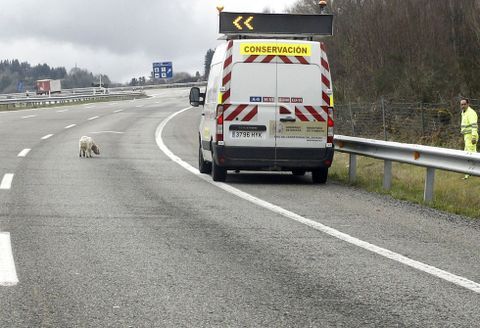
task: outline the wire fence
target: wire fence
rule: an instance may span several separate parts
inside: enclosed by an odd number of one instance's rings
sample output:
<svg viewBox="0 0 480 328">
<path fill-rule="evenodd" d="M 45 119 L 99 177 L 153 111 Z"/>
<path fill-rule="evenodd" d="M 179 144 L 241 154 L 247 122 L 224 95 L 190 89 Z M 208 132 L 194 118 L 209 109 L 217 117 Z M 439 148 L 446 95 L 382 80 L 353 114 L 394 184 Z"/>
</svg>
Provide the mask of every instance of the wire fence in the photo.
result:
<svg viewBox="0 0 480 328">
<path fill-rule="evenodd" d="M 461 113 L 459 102 L 433 104 L 429 103 L 410 103 L 390 102 L 382 99 L 372 103 L 358 103 L 336 104 L 335 109 L 335 124 L 336 134 L 375 139 L 452 148 L 463 149 L 463 137 L 460 133 Z M 470 105 L 479 115 L 480 100 L 470 99 Z"/>
</svg>

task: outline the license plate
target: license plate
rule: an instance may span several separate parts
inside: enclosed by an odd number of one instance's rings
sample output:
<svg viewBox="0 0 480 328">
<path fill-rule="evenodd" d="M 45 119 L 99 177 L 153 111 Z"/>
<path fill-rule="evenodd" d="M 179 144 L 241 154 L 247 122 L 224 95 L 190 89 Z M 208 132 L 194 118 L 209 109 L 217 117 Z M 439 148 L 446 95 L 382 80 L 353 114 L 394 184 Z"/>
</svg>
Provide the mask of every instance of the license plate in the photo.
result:
<svg viewBox="0 0 480 328">
<path fill-rule="evenodd" d="M 263 138 L 264 134 L 264 132 L 256 131 L 231 131 L 231 137 L 233 138 L 252 139 L 256 139 Z"/>
</svg>

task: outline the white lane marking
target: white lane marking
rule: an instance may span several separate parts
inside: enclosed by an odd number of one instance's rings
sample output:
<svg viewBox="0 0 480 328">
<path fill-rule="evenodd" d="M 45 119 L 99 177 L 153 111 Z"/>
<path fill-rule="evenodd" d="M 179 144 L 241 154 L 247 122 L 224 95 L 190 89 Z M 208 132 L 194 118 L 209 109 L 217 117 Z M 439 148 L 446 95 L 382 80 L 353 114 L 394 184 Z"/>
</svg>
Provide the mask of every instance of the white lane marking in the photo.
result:
<svg viewBox="0 0 480 328">
<path fill-rule="evenodd" d="M 32 118 L 38 116 L 36 115 L 25 115 L 27 116 L 23 116 L 20 118 L 25 119 Z"/>
<path fill-rule="evenodd" d="M 14 175 L 13 173 L 9 173 L 5 174 L 0 184 L 0 189 L 3 190 L 7 190 L 11 189 L 11 187 Z"/>
<path fill-rule="evenodd" d="M 14 260 L 11 246 L 10 235 L 8 232 L 0 232 L 0 286 L 14 286 L 18 284 L 18 278 L 16 272 Z"/>
<path fill-rule="evenodd" d="M 124 111 L 122 110 L 115 110 L 114 113 L 118 113 Z"/>
<path fill-rule="evenodd" d="M 16 156 L 19 157 L 26 157 L 28 153 L 29 153 L 31 149 L 24 149 Z"/>
<path fill-rule="evenodd" d="M 88 121 L 94 120 L 100 117 L 98 116 L 94 116 L 89 118 L 88 117 Z"/>
<path fill-rule="evenodd" d="M 49 134 L 44 136 L 40 139 L 45 140 L 53 136 L 53 134 Z"/>
<path fill-rule="evenodd" d="M 139 108 L 146 106 L 144 105 L 138 105 L 134 107 Z"/>
<path fill-rule="evenodd" d="M 193 107 L 189 107 L 172 114 L 159 124 L 155 132 L 155 136 L 158 147 L 173 161 L 180 165 L 193 174 L 206 181 L 224 190 L 259 206 L 303 224 L 341 240 L 384 257 L 416 269 L 480 294 L 480 284 L 465 278 L 412 259 L 384 248 L 369 243 L 312 220 L 306 218 L 278 206 L 265 201 L 231 186 L 225 183 L 215 182 L 208 176 L 199 173 L 198 169 L 193 167 L 171 152 L 169 148 L 164 143 L 162 137 L 163 130 L 167 123 L 177 115 L 183 113 Z"/>
<path fill-rule="evenodd" d="M 57 113 L 61 113 L 69 111 L 67 110 L 69 109 L 64 109 L 62 110 L 58 110 Z"/>
<path fill-rule="evenodd" d="M 94 106 L 87 106 L 84 108 L 89 109 L 94 108 Z"/>
<path fill-rule="evenodd" d="M 114 131 L 97 131 L 93 132 L 89 132 L 92 134 L 110 133 L 117 134 L 124 134 L 124 132 Z"/>
<path fill-rule="evenodd" d="M 65 129 L 69 129 L 76 126 L 76 124 L 73 124 L 66 126 Z"/>
</svg>

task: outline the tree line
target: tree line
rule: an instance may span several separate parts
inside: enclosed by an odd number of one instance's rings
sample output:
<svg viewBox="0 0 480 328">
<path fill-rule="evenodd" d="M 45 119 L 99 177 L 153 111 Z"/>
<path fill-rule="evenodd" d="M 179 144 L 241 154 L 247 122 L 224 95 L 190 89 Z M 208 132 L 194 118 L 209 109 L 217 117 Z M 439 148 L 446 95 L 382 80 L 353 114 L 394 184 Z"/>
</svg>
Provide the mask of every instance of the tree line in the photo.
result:
<svg viewBox="0 0 480 328">
<path fill-rule="evenodd" d="M 448 101 L 461 95 L 472 97 L 480 95 L 480 0 L 331 0 L 330 10 L 334 15 L 334 36 L 325 39 L 334 82 L 336 98 L 341 101 L 369 101 L 377 99 L 382 96 L 390 99 L 420 101 L 430 103 Z M 317 0 L 298 0 L 289 10 L 293 13 L 321 13 Z"/>
<path fill-rule="evenodd" d="M 80 88 L 89 87 L 96 83 L 100 80 L 100 75 L 95 75 L 87 70 L 76 67 L 71 69 L 68 73 L 64 67 L 51 67 L 46 64 L 40 64 L 33 66 L 27 62 L 21 62 L 17 59 L 11 60 L 0 60 L 0 93 L 10 93 L 30 91 L 35 91 L 35 81 L 41 79 L 62 79 L 62 88 Z M 111 84 L 109 77 L 106 75 L 101 75 L 102 81 L 102 85 L 107 85 Z"/>
</svg>

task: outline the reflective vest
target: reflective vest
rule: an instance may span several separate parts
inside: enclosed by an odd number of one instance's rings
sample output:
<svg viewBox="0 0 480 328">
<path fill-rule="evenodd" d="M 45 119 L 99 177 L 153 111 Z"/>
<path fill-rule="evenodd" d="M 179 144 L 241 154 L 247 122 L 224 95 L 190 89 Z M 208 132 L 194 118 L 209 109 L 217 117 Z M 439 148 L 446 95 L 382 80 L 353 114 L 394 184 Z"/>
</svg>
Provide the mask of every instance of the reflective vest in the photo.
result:
<svg viewBox="0 0 480 328">
<path fill-rule="evenodd" d="M 461 132 L 463 134 L 473 134 L 471 135 L 477 139 L 478 139 L 478 120 L 476 112 L 470 107 L 469 107 L 464 111 L 462 111 Z"/>
</svg>

